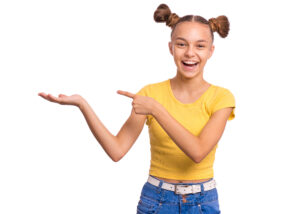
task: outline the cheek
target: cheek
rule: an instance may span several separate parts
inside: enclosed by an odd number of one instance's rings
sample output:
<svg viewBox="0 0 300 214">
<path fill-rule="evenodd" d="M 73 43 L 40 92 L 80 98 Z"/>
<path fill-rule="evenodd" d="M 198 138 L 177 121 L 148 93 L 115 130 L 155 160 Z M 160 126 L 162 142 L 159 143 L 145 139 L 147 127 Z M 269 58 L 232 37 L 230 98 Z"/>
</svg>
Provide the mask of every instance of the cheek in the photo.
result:
<svg viewBox="0 0 300 214">
<path fill-rule="evenodd" d="M 179 59 L 183 57 L 184 53 L 184 51 L 182 50 L 174 49 L 173 54 L 174 58 Z"/>
<path fill-rule="evenodd" d="M 181 57 L 177 55 L 175 57 L 174 55 L 174 60 L 177 65 L 180 65 L 181 63 Z"/>
<path fill-rule="evenodd" d="M 177 55 L 174 54 L 174 60 L 176 67 L 180 67 L 181 65 L 181 58 Z"/>
<path fill-rule="evenodd" d="M 202 60 L 206 60 L 209 56 L 209 52 L 207 51 L 199 51 L 197 54 L 200 59 Z"/>
</svg>

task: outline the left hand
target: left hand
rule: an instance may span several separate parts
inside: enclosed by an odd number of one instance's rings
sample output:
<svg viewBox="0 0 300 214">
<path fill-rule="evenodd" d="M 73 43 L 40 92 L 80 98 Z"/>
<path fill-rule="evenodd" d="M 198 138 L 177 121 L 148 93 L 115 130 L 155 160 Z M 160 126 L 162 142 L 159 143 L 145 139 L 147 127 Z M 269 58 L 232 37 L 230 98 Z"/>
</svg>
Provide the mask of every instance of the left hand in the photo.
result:
<svg viewBox="0 0 300 214">
<path fill-rule="evenodd" d="M 157 103 L 158 102 L 154 99 L 150 97 L 140 95 L 131 93 L 126 91 L 118 90 L 117 93 L 128 97 L 133 99 L 132 103 L 135 113 L 139 114 L 148 115 L 148 114 L 152 115 L 152 114 Z"/>
</svg>

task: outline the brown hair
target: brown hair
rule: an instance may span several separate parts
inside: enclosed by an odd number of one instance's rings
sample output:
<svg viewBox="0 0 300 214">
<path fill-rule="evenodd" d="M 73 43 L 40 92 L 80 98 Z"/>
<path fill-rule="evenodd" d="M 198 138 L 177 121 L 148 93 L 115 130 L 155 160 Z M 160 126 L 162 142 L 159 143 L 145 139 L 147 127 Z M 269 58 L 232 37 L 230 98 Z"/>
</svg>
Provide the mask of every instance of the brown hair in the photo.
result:
<svg viewBox="0 0 300 214">
<path fill-rule="evenodd" d="M 177 25 L 178 24 L 182 22 L 187 21 L 194 22 L 192 21 L 199 22 L 205 24 L 209 26 L 212 38 L 212 42 L 214 41 L 214 37 L 213 32 L 218 32 L 219 35 L 223 38 L 227 37 L 230 28 L 229 27 L 230 25 L 227 17 L 223 15 L 219 16 L 216 18 L 211 18 L 207 21 L 206 19 L 201 16 L 197 15 L 188 15 L 181 17 L 179 17 L 176 13 L 172 13 L 169 7 L 165 4 L 160 4 L 154 13 L 154 20 L 157 22 L 166 22 L 166 25 L 172 28 L 171 37 L 172 35 L 174 30 Z"/>
</svg>

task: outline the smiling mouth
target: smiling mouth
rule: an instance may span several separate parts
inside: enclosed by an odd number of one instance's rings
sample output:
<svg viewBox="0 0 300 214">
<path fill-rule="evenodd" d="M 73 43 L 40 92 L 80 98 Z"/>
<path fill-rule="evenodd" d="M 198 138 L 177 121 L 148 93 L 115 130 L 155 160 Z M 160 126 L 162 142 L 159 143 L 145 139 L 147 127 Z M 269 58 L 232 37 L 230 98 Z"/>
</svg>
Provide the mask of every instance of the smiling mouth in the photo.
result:
<svg viewBox="0 0 300 214">
<path fill-rule="evenodd" d="M 182 64 L 189 67 L 193 67 L 199 64 L 197 63 L 199 62 L 186 62 L 182 61 Z"/>
</svg>

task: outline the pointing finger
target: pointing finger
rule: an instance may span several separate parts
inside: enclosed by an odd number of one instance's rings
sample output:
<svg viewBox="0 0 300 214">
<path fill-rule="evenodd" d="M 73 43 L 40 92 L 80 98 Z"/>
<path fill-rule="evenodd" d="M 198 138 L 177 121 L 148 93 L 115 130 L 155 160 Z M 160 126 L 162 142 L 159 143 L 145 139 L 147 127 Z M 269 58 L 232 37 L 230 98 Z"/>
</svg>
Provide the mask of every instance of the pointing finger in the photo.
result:
<svg viewBox="0 0 300 214">
<path fill-rule="evenodd" d="M 134 98 L 135 94 L 125 91 L 119 90 L 118 89 L 117 93 L 131 98 Z"/>
</svg>

